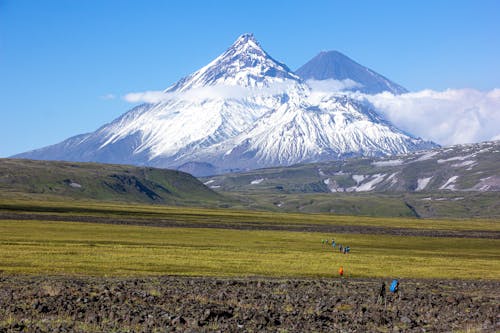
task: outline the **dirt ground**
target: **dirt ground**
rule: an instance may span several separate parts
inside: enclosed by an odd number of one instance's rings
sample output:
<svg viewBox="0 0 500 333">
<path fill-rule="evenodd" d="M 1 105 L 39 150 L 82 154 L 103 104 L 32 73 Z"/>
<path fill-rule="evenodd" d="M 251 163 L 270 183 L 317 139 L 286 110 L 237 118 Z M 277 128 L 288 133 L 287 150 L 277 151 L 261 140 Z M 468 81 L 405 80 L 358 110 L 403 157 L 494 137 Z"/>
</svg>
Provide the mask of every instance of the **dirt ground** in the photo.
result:
<svg viewBox="0 0 500 333">
<path fill-rule="evenodd" d="M 377 299 L 382 283 L 390 284 L 390 280 L 374 279 L 285 279 L 245 278 L 237 279 L 178 277 L 163 277 L 139 279 L 106 278 L 9 276 L 0 274 L 0 332 L 236 332 L 496 332 L 500 331 L 500 281 L 408 280 L 401 280 L 400 294 L 394 295 L 387 290 L 386 299 Z"/>
</svg>

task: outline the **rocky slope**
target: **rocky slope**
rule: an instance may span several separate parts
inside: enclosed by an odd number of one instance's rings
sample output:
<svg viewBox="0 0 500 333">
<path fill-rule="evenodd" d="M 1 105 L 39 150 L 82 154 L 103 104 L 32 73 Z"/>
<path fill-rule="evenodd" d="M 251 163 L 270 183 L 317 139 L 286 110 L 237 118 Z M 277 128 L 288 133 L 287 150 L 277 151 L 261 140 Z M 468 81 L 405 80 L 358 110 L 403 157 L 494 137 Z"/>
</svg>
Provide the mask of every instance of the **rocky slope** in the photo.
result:
<svg viewBox="0 0 500 333">
<path fill-rule="evenodd" d="M 352 332 L 436 332 L 469 331 L 494 332 L 500 329 L 498 317 L 500 298 L 498 292 L 500 287 L 498 281 L 465 281 L 401 280 L 400 296 L 387 295 L 385 302 L 376 303 L 381 283 L 391 280 L 369 279 L 344 279 L 301 280 L 297 279 L 230 279 L 169 277 L 132 279 L 0 276 L 0 332 L 28 331 L 33 332 L 87 332 L 91 331 L 150 332 L 154 331 L 177 332 L 298 332 L 327 331 Z"/>
</svg>

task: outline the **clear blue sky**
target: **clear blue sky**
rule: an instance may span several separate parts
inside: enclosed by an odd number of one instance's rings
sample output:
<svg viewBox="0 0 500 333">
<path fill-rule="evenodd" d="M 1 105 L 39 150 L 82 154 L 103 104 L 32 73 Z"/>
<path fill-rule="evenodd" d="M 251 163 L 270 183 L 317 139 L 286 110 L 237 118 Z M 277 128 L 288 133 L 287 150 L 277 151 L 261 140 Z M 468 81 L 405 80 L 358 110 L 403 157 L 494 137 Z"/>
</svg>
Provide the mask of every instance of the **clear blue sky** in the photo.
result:
<svg viewBox="0 0 500 333">
<path fill-rule="evenodd" d="M 426 1 L 351 1 L 205 1 L 49 0 L 0 0 L 0 158 L 58 142 L 70 136 L 94 130 L 131 108 L 121 97 L 130 92 L 163 89 L 206 64 L 226 49 L 243 32 L 253 32 L 263 47 L 275 58 L 295 69 L 323 50 L 335 49 L 413 91 L 425 89 L 470 88 L 489 90 L 500 86 L 500 1 L 493 0 L 471 1 L 442 0 Z M 103 98 L 109 94 L 115 95 L 114 99 Z"/>
</svg>

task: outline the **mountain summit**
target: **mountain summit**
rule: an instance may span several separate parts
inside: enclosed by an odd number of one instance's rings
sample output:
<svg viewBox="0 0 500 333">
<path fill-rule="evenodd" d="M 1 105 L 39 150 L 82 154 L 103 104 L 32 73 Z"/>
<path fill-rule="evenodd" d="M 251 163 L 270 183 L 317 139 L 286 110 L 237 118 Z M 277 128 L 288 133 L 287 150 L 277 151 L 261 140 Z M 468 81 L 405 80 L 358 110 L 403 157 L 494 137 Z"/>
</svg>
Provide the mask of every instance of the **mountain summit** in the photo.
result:
<svg viewBox="0 0 500 333">
<path fill-rule="evenodd" d="M 295 71 L 303 80 L 325 80 L 329 79 L 340 80 L 352 80 L 357 84 L 348 90 L 358 90 L 365 93 L 371 94 L 380 93 L 386 91 L 396 94 L 400 94 L 408 92 L 406 89 L 372 70 L 357 63 L 343 54 L 337 51 L 328 51 L 320 53 L 308 62 Z"/>
<path fill-rule="evenodd" d="M 228 50 L 204 67 L 192 74 L 182 79 L 172 86 L 166 89 L 166 92 L 181 91 L 185 91 L 190 89 L 216 85 L 236 85 L 246 87 L 255 87 L 264 86 L 269 84 L 267 78 L 276 78 L 297 80 L 298 76 L 291 72 L 287 66 L 275 60 L 264 51 L 252 34 L 247 33 L 240 36 Z"/>
<path fill-rule="evenodd" d="M 433 147 L 433 144 L 402 132 L 382 118 L 370 105 L 361 103 L 341 95 L 317 96 L 308 85 L 285 65 L 275 60 L 263 50 L 252 34 L 244 34 L 238 38 L 230 48 L 207 65 L 164 90 L 157 102 L 137 106 L 95 132 L 72 137 L 58 144 L 21 154 L 15 157 L 39 159 L 82 161 L 144 165 L 182 169 L 197 175 L 206 175 L 230 171 L 343 158 L 350 156 L 384 156 Z"/>
</svg>

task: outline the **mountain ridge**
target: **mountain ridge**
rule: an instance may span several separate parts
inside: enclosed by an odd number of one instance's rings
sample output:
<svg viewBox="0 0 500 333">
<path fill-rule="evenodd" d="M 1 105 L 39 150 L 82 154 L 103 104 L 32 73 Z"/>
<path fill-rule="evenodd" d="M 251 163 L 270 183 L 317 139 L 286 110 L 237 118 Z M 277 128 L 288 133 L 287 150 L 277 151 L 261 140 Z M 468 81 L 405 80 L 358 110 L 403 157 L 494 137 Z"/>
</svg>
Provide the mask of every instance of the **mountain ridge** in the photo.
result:
<svg viewBox="0 0 500 333">
<path fill-rule="evenodd" d="M 329 95 L 318 98 L 311 87 L 285 65 L 275 60 L 263 50 L 252 34 L 244 34 L 237 39 L 230 48 L 201 69 L 183 78 L 163 91 L 157 102 L 139 105 L 94 132 L 72 137 L 58 144 L 13 156 L 24 158 L 84 161 L 144 165 L 167 168 L 181 168 L 188 165 L 196 176 L 205 175 L 195 167 L 202 164 L 202 169 L 217 173 L 279 165 L 288 165 L 305 161 L 310 162 L 354 156 L 382 156 L 429 148 L 436 145 L 401 131 L 384 119 L 369 105 L 357 102 L 344 95 Z"/>
</svg>

